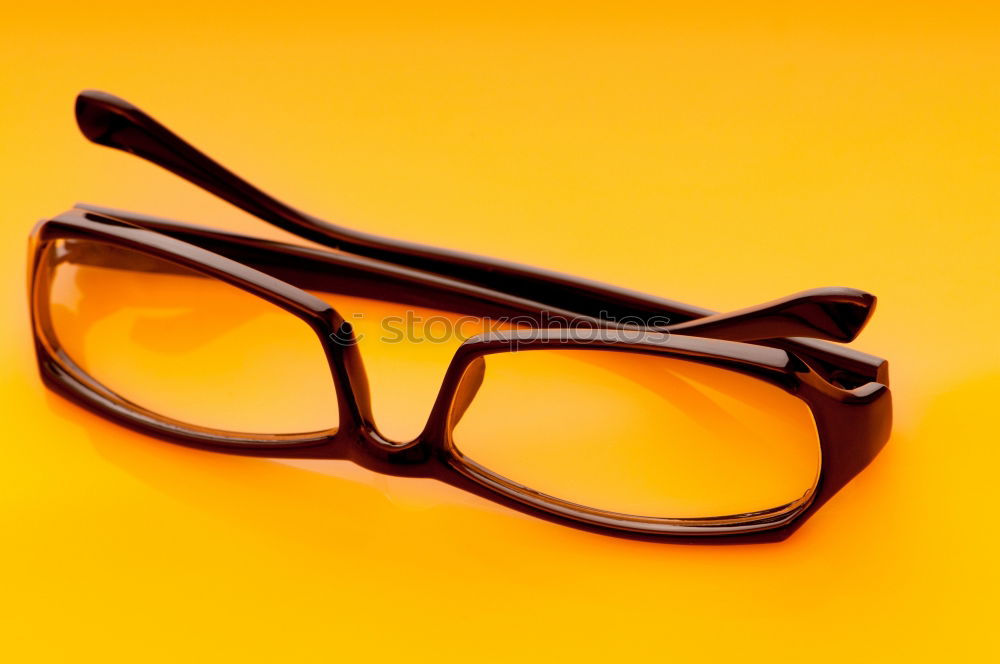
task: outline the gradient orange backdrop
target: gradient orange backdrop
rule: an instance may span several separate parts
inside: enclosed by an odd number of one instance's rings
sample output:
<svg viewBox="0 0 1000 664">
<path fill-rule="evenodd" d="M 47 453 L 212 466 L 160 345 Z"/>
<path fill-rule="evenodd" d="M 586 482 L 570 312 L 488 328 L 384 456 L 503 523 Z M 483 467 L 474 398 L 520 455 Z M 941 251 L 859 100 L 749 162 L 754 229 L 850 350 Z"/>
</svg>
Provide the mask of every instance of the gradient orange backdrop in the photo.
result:
<svg viewBox="0 0 1000 664">
<path fill-rule="evenodd" d="M 521 4 L 405 6 L 179 2 L 38 3 L 5 8 L 0 31 L 0 186 L 3 325 L 3 443 L 0 460 L 0 656 L 7 661 L 792 661 L 988 660 L 996 655 L 999 356 L 997 343 L 1000 230 L 1000 13 L 985 3 L 850 3 L 819 11 L 790 3 Z M 629 542 L 558 527 L 425 482 L 380 477 L 340 464 L 309 468 L 183 449 L 122 430 L 44 391 L 36 375 L 23 294 L 26 236 L 32 224 L 81 200 L 275 237 L 283 236 L 163 171 L 84 141 L 72 120 L 72 96 L 89 86 L 129 98 L 239 172 L 302 208 L 359 229 L 541 265 L 717 309 L 749 305 L 809 287 L 845 284 L 878 294 L 879 310 L 856 346 L 891 359 L 896 411 L 893 439 L 876 462 L 785 543 L 721 547 Z"/>
</svg>

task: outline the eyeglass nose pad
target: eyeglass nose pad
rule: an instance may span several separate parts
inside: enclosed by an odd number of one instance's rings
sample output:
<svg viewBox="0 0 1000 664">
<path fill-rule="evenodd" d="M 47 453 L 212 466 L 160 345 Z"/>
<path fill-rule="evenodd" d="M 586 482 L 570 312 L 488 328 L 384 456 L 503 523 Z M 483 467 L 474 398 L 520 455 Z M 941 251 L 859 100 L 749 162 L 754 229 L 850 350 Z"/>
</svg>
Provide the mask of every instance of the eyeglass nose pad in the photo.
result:
<svg viewBox="0 0 1000 664">
<path fill-rule="evenodd" d="M 484 380 L 486 363 L 482 357 L 477 357 L 468 366 L 457 388 L 453 402 L 450 419 L 452 429 L 457 425 L 477 394 Z"/>
</svg>

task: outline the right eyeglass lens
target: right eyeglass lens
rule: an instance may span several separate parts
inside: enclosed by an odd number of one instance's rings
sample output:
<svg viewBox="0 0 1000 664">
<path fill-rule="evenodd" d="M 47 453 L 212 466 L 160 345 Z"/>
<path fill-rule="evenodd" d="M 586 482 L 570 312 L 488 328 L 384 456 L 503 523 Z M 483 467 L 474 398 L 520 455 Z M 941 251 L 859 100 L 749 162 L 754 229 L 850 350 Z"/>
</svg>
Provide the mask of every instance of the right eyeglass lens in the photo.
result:
<svg viewBox="0 0 1000 664">
<path fill-rule="evenodd" d="M 483 382 L 453 431 L 454 445 L 465 458 L 497 475 L 541 493 L 594 509 L 636 516 L 667 518 L 706 518 L 745 514 L 783 507 L 808 497 L 815 487 L 821 462 L 815 422 L 805 403 L 776 386 L 738 373 L 689 361 L 635 353 L 598 350 L 544 349 L 486 355 Z"/>
<path fill-rule="evenodd" d="M 215 278 L 141 252 L 87 240 L 56 240 L 46 247 L 42 265 L 46 286 L 39 312 L 50 340 L 81 372 L 123 400 L 183 428 L 260 435 L 305 434 L 335 429 L 338 424 L 338 402 L 332 375 L 319 337 L 304 320 L 257 296 Z"/>
</svg>

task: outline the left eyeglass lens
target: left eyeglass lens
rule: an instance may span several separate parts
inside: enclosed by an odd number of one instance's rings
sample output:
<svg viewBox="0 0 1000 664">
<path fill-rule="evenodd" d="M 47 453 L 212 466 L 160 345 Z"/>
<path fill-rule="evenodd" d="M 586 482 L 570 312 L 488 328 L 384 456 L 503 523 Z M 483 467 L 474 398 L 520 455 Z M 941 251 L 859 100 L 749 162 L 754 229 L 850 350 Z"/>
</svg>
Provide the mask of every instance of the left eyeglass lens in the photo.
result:
<svg viewBox="0 0 1000 664">
<path fill-rule="evenodd" d="M 332 430 L 338 425 L 337 398 L 329 366 L 319 338 L 305 321 L 257 296 L 222 281 L 150 255 L 104 243 L 81 240 L 58 240 L 47 246 L 43 262 L 47 284 L 41 309 L 54 343 L 84 373 L 116 395 L 156 415 L 197 428 L 248 434 L 293 434 Z"/>
</svg>

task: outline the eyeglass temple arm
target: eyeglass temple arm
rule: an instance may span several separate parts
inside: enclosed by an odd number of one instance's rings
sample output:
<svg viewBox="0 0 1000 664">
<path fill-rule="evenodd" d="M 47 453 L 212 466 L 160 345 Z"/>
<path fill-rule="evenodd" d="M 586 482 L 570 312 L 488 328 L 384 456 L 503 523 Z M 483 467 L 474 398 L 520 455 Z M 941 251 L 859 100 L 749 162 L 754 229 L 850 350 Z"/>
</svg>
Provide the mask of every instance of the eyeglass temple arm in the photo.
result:
<svg viewBox="0 0 1000 664">
<path fill-rule="evenodd" d="M 92 142 L 134 154 L 166 169 L 253 215 L 298 236 L 332 248 L 393 263 L 494 287 L 503 279 L 504 266 L 491 265 L 485 268 L 479 257 L 376 236 L 335 225 L 296 209 L 278 200 L 249 183 L 192 146 L 141 110 L 123 99 L 100 91 L 85 91 L 79 94 L 76 103 L 76 118 L 81 131 Z M 535 277 L 533 285 L 537 289 L 539 285 Z"/>
<path fill-rule="evenodd" d="M 594 282 L 463 253 L 384 238 L 335 225 L 284 204 L 223 167 L 129 102 L 102 91 L 83 91 L 76 99 L 76 118 L 82 133 L 93 142 L 132 153 L 168 170 L 257 217 L 301 237 L 332 248 L 457 279 L 593 317 L 606 314 L 619 318 L 626 316 L 669 316 L 673 322 L 694 324 L 694 320 L 715 314 L 711 311 Z M 887 380 L 884 360 L 854 351 L 826 346 L 822 342 L 805 339 L 776 339 L 772 344 L 810 356 L 826 367 L 840 367 L 870 379 Z M 850 289 L 847 307 L 835 307 L 835 313 L 864 307 L 865 316 L 853 312 L 841 326 L 846 333 L 836 339 L 846 341 L 854 338 L 866 321 L 875 297 Z M 762 323 L 751 307 L 735 324 Z M 723 330 L 732 330 L 735 322 L 714 321 Z"/>
<path fill-rule="evenodd" d="M 674 321 L 685 321 L 715 312 L 660 298 L 653 298 L 581 279 L 494 259 L 377 236 L 330 223 L 289 206 L 252 185 L 195 148 L 137 107 L 116 96 L 98 91 L 82 91 L 76 99 L 76 119 L 83 134 L 92 142 L 134 154 L 168 170 L 253 215 L 298 236 L 331 248 L 453 278 L 593 316 L 614 306 L 626 310 L 628 314 L 669 315 Z M 609 311 L 617 316 L 625 312 Z"/>
<path fill-rule="evenodd" d="M 153 217 L 89 205 L 79 205 L 79 209 L 138 224 L 252 266 L 301 288 L 396 302 L 408 305 L 440 307 L 463 314 L 490 317 L 509 316 L 523 322 L 537 318 L 539 325 L 558 324 L 552 321 L 573 321 L 575 314 L 542 304 L 403 268 L 386 269 L 384 262 L 258 239 Z M 874 296 L 857 290 L 844 288 L 821 288 L 802 292 L 739 310 L 702 317 L 685 323 L 656 325 L 661 330 L 687 335 L 746 342 L 790 336 L 848 342 L 855 337 L 870 316 L 875 304 Z M 159 272 L 170 269 L 170 264 L 147 259 L 141 254 L 88 243 L 68 245 L 63 259 L 73 263 L 98 265 L 141 272 Z M 608 325 L 638 325 L 644 321 L 625 319 L 603 321 Z M 190 274 L 189 270 L 178 268 L 181 273 Z M 587 318 L 594 324 L 602 321 Z"/>
</svg>

